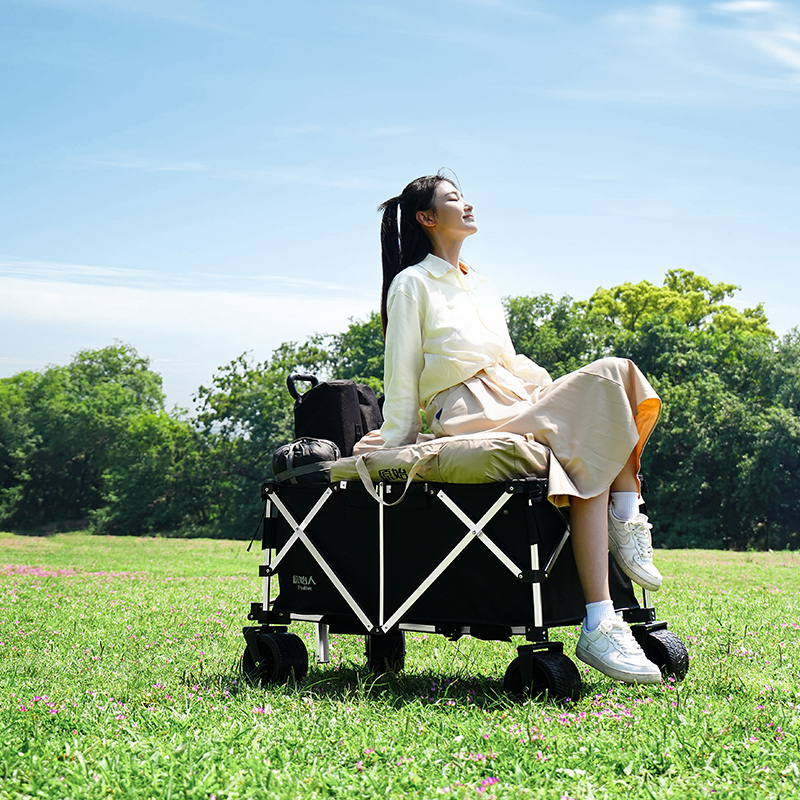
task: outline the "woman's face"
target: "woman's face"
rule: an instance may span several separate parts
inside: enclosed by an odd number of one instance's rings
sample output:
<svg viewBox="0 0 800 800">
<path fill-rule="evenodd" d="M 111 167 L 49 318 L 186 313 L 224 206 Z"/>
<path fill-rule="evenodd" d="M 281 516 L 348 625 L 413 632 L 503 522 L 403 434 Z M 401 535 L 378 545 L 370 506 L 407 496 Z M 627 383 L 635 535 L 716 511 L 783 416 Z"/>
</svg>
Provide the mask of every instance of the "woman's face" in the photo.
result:
<svg viewBox="0 0 800 800">
<path fill-rule="evenodd" d="M 437 234 L 452 238 L 465 238 L 477 231 L 472 205 L 466 202 L 460 191 L 451 182 L 443 181 L 437 185 L 435 190 L 433 208 L 426 212 L 419 212 L 417 218 L 423 226 L 427 228 L 431 234 Z"/>
</svg>

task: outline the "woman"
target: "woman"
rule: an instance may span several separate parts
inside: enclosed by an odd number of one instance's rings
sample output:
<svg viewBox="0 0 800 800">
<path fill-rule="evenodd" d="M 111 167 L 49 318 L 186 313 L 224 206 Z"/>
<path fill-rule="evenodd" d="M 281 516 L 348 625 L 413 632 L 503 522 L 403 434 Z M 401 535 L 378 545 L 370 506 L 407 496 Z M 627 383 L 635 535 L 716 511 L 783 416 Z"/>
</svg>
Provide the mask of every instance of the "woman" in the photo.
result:
<svg viewBox="0 0 800 800">
<path fill-rule="evenodd" d="M 413 443 L 421 429 L 420 410 L 424 408 L 432 433 L 441 436 L 493 430 L 532 434 L 551 449 L 548 497 L 557 506 L 569 505 L 573 548 L 587 609 L 576 651 L 577 657 L 609 676 L 626 682 L 651 683 L 660 681 L 660 670 L 646 658 L 626 623 L 615 614 L 608 583 L 608 548 L 631 580 L 654 591 L 661 587 L 661 575 L 653 564 L 649 521 L 639 511 L 638 469 L 640 454 L 660 412 L 660 399 L 632 361 L 605 358 L 553 382 L 547 371 L 513 349 L 499 298 L 493 295 L 485 279 L 459 258 L 463 241 L 477 231 L 473 210 L 454 183 L 441 173 L 412 181 L 399 196 L 384 202 L 381 232 L 383 279 L 381 312 L 386 342 L 384 423 L 380 431 L 387 447 Z"/>
</svg>

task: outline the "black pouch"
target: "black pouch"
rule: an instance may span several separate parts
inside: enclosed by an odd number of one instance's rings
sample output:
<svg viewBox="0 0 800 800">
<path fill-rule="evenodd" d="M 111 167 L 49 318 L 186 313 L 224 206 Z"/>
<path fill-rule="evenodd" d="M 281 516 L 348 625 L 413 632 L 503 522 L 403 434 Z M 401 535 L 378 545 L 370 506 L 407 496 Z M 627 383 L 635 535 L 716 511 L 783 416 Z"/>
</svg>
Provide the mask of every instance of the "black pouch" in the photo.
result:
<svg viewBox="0 0 800 800">
<path fill-rule="evenodd" d="M 287 385 L 294 400 L 295 437 L 303 437 L 325 439 L 335 443 L 343 456 L 350 456 L 356 442 L 367 433 L 380 427 L 383 420 L 377 397 L 369 386 L 350 380 L 334 380 L 320 383 L 315 376 L 292 374 L 287 379 Z M 300 381 L 311 382 L 311 388 L 301 395 L 295 384 Z"/>
<path fill-rule="evenodd" d="M 339 449 L 332 441 L 314 438 L 300 438 L 278 448 L 273 455 L 273 469 L 274 479 L 281 483 L 303 484 L 326 483 L 330 480 L 330 464 L 341 456 Z"/>
</svg>

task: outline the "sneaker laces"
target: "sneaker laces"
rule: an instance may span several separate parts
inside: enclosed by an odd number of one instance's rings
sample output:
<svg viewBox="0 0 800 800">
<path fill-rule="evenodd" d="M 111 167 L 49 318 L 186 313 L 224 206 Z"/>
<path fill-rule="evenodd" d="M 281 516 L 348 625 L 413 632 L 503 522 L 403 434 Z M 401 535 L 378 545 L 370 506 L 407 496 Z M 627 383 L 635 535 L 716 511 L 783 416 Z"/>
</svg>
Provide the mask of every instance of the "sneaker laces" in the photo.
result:
<svg viewBox="0 0 800 800">
<path fill-rule="evenodd" d="M 650 531 L 653 526 L 648 521 L 641 519 L 626 521 L 624 524 L 624 529 L 633 536 L 634 541 L 636 544 L 638 554 L 641 559 L 647 561 L 652 561 L 653 554 L 652 543 L 652 539 Z"/>
<path fill-rule="evenodd" d="M 643 652 L 627 624 L 619 618 L 602 620 L 599 626 L 608 636 L 618 650 L 627 655 L 636 655 Z"/>
</svg>

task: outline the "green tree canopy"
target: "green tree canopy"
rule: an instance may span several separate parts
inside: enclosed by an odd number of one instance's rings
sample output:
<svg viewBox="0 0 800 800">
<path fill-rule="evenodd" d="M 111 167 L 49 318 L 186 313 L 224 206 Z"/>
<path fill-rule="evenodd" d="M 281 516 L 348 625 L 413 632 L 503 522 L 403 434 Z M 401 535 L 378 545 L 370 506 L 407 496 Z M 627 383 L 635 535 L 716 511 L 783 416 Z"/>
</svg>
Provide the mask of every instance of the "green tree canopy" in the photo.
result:
<svg viewBox="0 0 800 800">
<path fill-rule="evenodd" d="M 614 325 L 599 315 L 588 313 L 586 309 L 566 295 L 555 301 L 550 294 L 530 297 L 524 296 L 505 298 L 504 303 L 510 336 L 517 352 L 526 354 L 557 378 L 607 354 L 615 332 Z"/>
<path fill-rule="evenodd" d="M 373 311 L 364 322 L 351 321 L 346 331 L 331 336 L 324 340 L 328 355 L 325 366 L 328 375 L 342 379 L 354 380 L 369 385 L 379 393 L 383 389 L 384 345 L 380 314 Z"/>
<path fill-rule="evenodd" d="M 663 285 L 659 287 L 645 281 L 636 284 L 626 283 L 610 289 L 598 288 L 589 300 L 579 306 L 613 324 L 633 332 L 639 330 L 643 324 L 656 318 L 669 316 L 690 328 L 714 327 L 725 333 L 744 331 L 751 333 L 771 333 L 762 305 L 740 312 L 723 302 L 739 289 L 736 285 L 723 283 L 712 284 L 710 280 L 685 269 L 674 269 L 667 272 Z"/>
<path fill-rule="evenodd" d="M 322 380 L 341 378 L 364 382 L 381 392 L 384 344 L 378 313 L 353 321 L 340 333 L 314 336 L 304 343 L 285 343 L 259 364 L 245 353 L 218 369 L 210 383 L 197 389 L 197 411 L 188 419 L 164 410 L 160 378 L 134 349 L 123 344 L 77 354 L 70 364 L 0 380 L 0 522 L 23 529 L 68 520 L 90 520 L 93 530 L 115 533 L 159 533 L 247 538 L 260 515 L 259 484 L 271 476 L 272 453 L 294 437 L 293 402 L 285 382 L 291 372 L 312 373 Z M 504 302 L 513 345 L 557 377 L 607 355 L 633 359 L 651 381 L 663 400 L 663 415 L 645 451 L 643 466 L 651 490 L 647 498 L 657 545 L 704 547 L 799 547 L 800 541 L 800 333 L 796 329 L 780 339 L 770 330 L 761 306 L 741 312 L 728 303 L 737 287 L 673 269 L 659 288 L 646 281 L 598 290 L 587 302 L 547 295 L 507 298 Z"/>
<path fill-rule="evenodd" d="M 216 530 L 230 536 L 249 535 L 259 513 L 258 501 L 260 484 L 272 476 L 272 455 L 278 446 L 294 439 L 293 402 L 287 387 L 286 379 L 292 372 L 323 374 L 328 356 L 317 336 L 311 342 L 300 345 L 285 343 L 274 351 L 270 360 L 254 364 L 247 354 L 243 354 L 218 370 L 209 386 L 200 387 L 196 399 L 200 407 L 195 421 L 208 447 L 206 466 L 213 471 L 214 492 L 220 512 L 213 514 Z"/>
<path fill-rule="evenodd" d="M 40 373 L 27 373 L 0 381 L 1 417 L 4 432 L 1 461 L 4 465 L 4 483 L 13 482 L 13 491 L 4 495 L 1 507 L 3 518 L 25 527 L 65 519 L 84 520 L 90 510 L 100 506 L 103 492 L 102 477 L 124 446 L 126 432 L 132 419 L 140 414 L 164 411 L 160 375 L 150 370 L 148 359 L 140 357 L 133 347 L 120 343 L 99 350 L 79 352 L 69 366 L 48 368 Z"/>
</svg>

